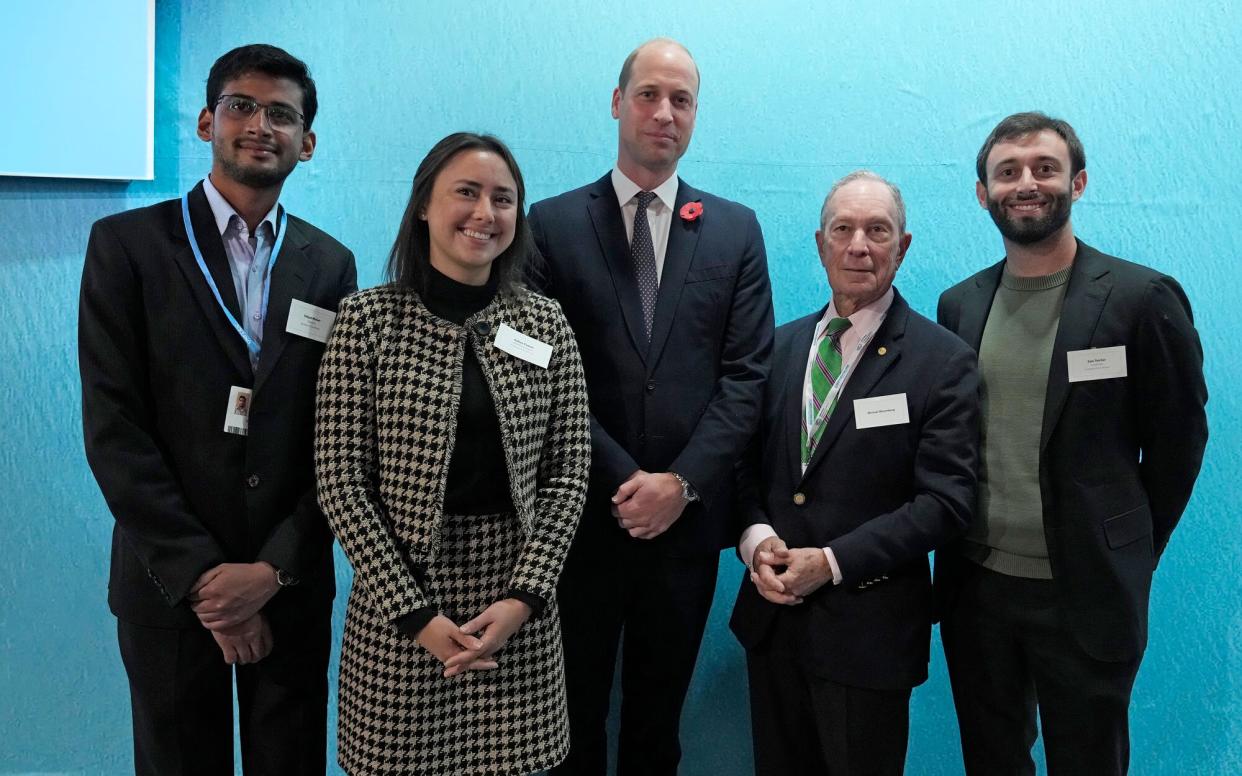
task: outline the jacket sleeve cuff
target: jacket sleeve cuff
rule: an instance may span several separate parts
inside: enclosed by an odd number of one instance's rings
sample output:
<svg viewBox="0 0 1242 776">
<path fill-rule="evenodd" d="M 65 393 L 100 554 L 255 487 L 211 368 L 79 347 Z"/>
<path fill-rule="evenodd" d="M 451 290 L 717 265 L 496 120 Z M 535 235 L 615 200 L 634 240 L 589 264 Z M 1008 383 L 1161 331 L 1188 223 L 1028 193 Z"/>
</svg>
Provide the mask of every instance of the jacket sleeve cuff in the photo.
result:
<svg viewBox="0 0 1242 776">
<path fill-rule="evenodd" d="M 439 613 L 435 606 L 427 606 L 413 611 L 398 618 L 395 622 L 396 626 L 400 632 L 412 638 L 416 638 L 421 631 Z"/>
<path fill-rule="evenodd" d="M 547 603 L 546 599 L 536 594 L 523 590 L 513 589 L 508 592 L 507 597 L 518 600 L 528 605 L 532 610 L 532 617 L 539 617 L 543 612 Z"/>
</svg>

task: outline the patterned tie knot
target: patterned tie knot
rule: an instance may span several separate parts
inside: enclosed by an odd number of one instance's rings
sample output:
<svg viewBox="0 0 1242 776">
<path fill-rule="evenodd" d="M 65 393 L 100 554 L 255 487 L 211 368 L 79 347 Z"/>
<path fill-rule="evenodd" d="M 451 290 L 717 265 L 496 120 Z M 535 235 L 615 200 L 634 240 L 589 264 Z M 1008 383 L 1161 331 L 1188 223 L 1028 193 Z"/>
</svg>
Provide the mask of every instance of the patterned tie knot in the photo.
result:
<svg viewBox="0 0 1242 776">
<path fill-rule="evenodd" d="M 639 209 L 646 209 L 656 196 L 655 192 L 649 191 L 641 191 L 637 193 L 636 198 Z"/>
<path fill-rule="evenodd" d="M 834 344 L 839 348 L 840 339 L 844 332 L 852 326 L 851 321 L 847 318 L 836 317 L 830 320 L 825 331 L 825 335 L 829 338 L 833 340 Z"/>
</svg>

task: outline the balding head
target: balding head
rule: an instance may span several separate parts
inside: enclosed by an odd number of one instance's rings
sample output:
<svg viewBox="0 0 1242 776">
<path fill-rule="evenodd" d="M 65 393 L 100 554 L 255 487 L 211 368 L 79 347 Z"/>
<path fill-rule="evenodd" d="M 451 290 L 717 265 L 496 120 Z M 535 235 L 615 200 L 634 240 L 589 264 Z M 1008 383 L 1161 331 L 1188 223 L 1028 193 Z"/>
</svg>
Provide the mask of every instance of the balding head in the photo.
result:
<svg viewBox="0 0 1242 776">
<path fill-rule="evenodd" d="M 618 88 L 623 94 L 632 77 L 634 63 L 639 54 L 649 47 L 673 47 L 681 50 L 693 65 L 695 78 L 695 92 L 697 96 L 699 85 L 699 71 L 693 57 L 687 48 L 678 41 L 665 37 L 657 37 L 642 43 L 630 53 L 624 61 L 618 78 Z"/>
</svg>

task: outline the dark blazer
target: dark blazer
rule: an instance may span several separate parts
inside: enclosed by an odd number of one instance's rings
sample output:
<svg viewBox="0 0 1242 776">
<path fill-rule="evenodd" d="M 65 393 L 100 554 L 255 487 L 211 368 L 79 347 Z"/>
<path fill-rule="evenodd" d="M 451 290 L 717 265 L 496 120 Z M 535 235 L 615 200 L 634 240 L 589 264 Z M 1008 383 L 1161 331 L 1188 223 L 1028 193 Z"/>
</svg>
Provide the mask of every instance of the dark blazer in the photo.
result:
<svg viewBox="0 0 1242 776">
<path fill-rule="evenodd" d="M 192 255 L 182 220 L 180 199 L 103 218 L 92 229 L 84 265 L 80 299 L 79 348 L 86 455 L 115 520 L 108 603 L 122 620 L 154 627 L 198 627 L 185 596 L 200 574 L 219 563 L 266 561 L 301 578 L 301 585 L 281 590 L 265 608 L 274 631 L 285 621 L 328 611 L 334 591 L 329 528 L 317 505 L 313 484 L 312 443 L 316 376 L 324 344 L 285 332 L 291 298 L 335 311 L 341 298 L 357 289 L 353 254 L 328 235 L 292 215 L 274 268 L 260 361 L 252 371 L 245 346 L 220 309 Z M 239 319 L 238 304 L 222 242 L 200 183 L 190 194 L 191 218 L 205 260 L 227 305 Z M 230 386 L 253 387 L 248 438 L 223 432 Z"/>
<path fill-rule="evenodd" d="M 768 523 L 790 548 L 832 547 L 842 574 L 841 585 L 826 584 L 794 608 L 765 601 L 745 575 L 729 625 L 744 647 L 752 650 L 766 638 L 778 616 L 800 617 L 806 632 L 804 658 L 808 669 L 833 682 L 872 689 L 906 689 L 926 680 L 932 615 L 932 589 L 927 553 L 964 531 L 971 517 L 975 494 L 978 434 L 978 379 L 975 355 L 958 338 L 911 309 L 897 293 L 889 312 L 850 376 L 804 475 L 800 470 L 800 430 L 803 383 L 815 327 L 824 310 L 783 325 L 776 332 L 772 377 L 765 390 L 762 417 L 755 440 L 739 469 L 739 521 L 743 526 Z M 853 400 L 905 393 L 910 423 L 858 430 Z"/>
<path fill-rule="evenodd" d="M 1065 623 L 1085 650 L 1099 660 L 1133 660 L 1142 654 L 1147 640 L 1148 598 L 1153 570 L 1188 501 L 1199 470 L 1207 437 L 1202 351 L 1187 298 L 1178 283 L 1167 275 L 1099 252 L 1078 241 L 1051 357 L 1039 454 L 1039 468 L 1044 524 L 1051 566 Z M 1003 261 L 944 291 L 938 306 L 938 320 L 977 350 L 1004 267 Z M 1128 377 L 1069 384 L 1067 351 L 1125 345 Z M 957 551 L 937 555 L 937 584 L 943 607 L 954 597 L 964 560 Z"/>
<path fill-rule="evenodd" d="M 760 227 L 752 210 L 679 183 L 650 340 L 646 342 L 638 287 L 634 277 L 624 223 L 609 174 L 594 183 L 533 205 L 529 220 L 545 263 L 534 283 L 560 302 L 580 347 L 589 392 L 592 435 L 592 470 L 584 532 L 622 532 L 606 509 L 614 490 L 639 468 L 652 472 L 674 471 L 686 478 L 698 491 L 703 502 L 690 504 L 672 528 L 649 544 L 668 554 L 714 554 L 734 540 L 728 521 L 733 466 L 754 427 L 772 341 L 773 319 L 770 287 Z M 678 216 L 684 203 L 701 201 L 703 214 L 691 222 Z"/>
</svg>

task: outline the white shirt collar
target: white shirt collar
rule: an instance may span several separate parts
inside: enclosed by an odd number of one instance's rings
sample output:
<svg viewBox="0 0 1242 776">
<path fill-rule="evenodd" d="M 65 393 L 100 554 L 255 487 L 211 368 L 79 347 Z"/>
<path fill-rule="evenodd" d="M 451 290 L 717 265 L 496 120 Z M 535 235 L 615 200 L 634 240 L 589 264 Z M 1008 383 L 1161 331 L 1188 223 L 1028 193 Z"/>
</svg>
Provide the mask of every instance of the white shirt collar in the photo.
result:
<svg viewBox="0 0 1242 776">
<path fill-rule="evenodd" d="M 234 216 L 238 217 L 244 226 L 245 221 L 216 188 L 208 176 L 203 179 L 203 189 L 212 211 L 216 222 L 219 234 L 223 236 Z M 275 203 L 259 224 L 268 223 L 271 234 L 275 236 L 278 216 L 279 203 Z"/>
<path fill-rule="evenodd" d="M 851 321 L 851 329 L 858 332 L 865 332 L 875 328 L 887 313 L 894 299 L 894 290 L 891 285 L 881 297 L 861 307 L 851 315 L 846 317 Z M 822 330 L 833 318 L 838 317 L 834 301 L 831 301 L 819 326 Z"/>
<path fill-rule="evenodd" d="M 611 175 L 612 184 L 620 206 L 625 206 L 643 189 L 631 180 L 614 165 Z M 656 194 L 657 199 L 671 211 L 675 206 L 679 183 L 678 176 L 674 173 L 652 191 Z"/>
</svg>

